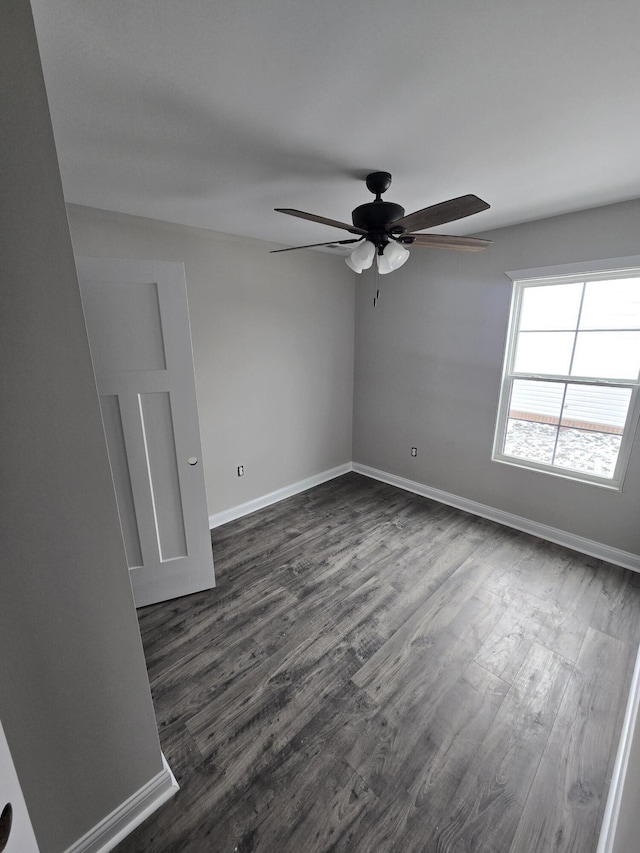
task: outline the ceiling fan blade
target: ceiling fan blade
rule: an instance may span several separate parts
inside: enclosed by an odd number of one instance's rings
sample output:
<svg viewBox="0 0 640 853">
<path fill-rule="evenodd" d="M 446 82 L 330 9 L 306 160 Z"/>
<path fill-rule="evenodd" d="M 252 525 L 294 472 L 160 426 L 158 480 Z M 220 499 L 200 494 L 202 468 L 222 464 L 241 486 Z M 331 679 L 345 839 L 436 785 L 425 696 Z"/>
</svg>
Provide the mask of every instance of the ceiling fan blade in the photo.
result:
<svg viewBox="0 0 640 853">
<path fill-rule="evenodd" d="M 401 237 L 399 242 L 407 247 L 412 246 L 418 246 L 430 248 L 440 248 L 464 251 L 479 251 L 484 249 L 491 245 L 492 241 L 473 237 L 456 236 L 436 234 L 406 234 Z"/>
<path fill-rule="evenodd" d="M 407 215 L 390 224 L 389 229 L 402 228 L 408 231 L 422 230 L 428 228 L 434 227 L 472 215 L 488 209 L 490 205 L 478 197 L 472 194 L 468 194 L 423 209 Z"/>
<path fill-rule="evenodd" d="M 284 252 L 307 248 L 325 246 L 332 246 L 358 243 L 363 238 L 354 238 L 345 240 L 325 242 L 323 243 L 309 244 L 301 246 L 292 247 L 276 250 L 271 250 L 270 253 L 275 253 Z"/>
<path fill-rule="evenodd" d="M 356 234 L 366 235 L 367 232 L 363 229 L 339 221 L 293 209 L 276 209 L 274 211 L 283 213 L 304 219 L 349 231 L 350 232 Z"/>
</svg>

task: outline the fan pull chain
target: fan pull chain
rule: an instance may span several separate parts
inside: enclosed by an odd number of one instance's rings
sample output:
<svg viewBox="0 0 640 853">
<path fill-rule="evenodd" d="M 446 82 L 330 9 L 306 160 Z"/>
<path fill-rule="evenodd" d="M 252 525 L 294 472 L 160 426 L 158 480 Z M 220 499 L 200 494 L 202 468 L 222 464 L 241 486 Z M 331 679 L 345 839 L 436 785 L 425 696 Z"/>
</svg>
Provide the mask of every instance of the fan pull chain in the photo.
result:
<svg viewBox="0 0 640 853">
<path fill-rule="evenodd" d="M 375 269 L 375 283 L 376 291 L 373 300 L 373 308 L 377 307 L 377 304 L 380 298 L 379 279 L 379 271 L 376 262 Z"/>
</svg>

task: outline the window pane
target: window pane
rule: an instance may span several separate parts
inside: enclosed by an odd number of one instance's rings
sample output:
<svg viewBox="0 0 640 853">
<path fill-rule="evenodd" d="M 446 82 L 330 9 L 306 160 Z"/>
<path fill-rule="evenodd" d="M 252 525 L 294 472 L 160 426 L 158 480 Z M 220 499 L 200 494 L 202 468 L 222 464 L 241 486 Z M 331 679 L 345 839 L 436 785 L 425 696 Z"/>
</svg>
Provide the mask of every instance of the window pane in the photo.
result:
<svg viewBox="0 0 640 853">
<path fill-rule="evenodd" d="M 558 424 L 560 417 L 565 383 L 518 379 L 513 379 L 510 403 L 509 417 L 545 423 Z"/>
<path fill-rule="evenodd" d="M 514 368 L 515 372 L 543 374 L 564 375 L 568 374 L 575 334 L 570 332 L 521 332 L 518 336 Z"/>
<path fill-rule="evenodd" d="M 580 329 L 595 329 L 640 328 L 640 278 L 632 279 L 590 282 L 586 284 L 584 300 L 580 320 Z"/>
<path fill-rule="evenodd" d="M 606 433 L 588 432 L 581 430 L 561 428 L 554 461 L 555 465 L 561 467 L 602 477 L 612 478 L 614 474 L 621 443 L 621 436 Z"/>
<path fill-rule="evenodd" d="M 626 421 L 631 396 L 631 388 L 615 388 L 587 385 L 568 384 L 562 416 L 561 425 L 621 435 Z"/>
<path fill-rule="evenodd" d="M 548 424 L 513 419 L 509 418 L 507 425 L 503 454 L 515 457 L 534 461 L 540 463 L 548 464 L 552 462 L 556 436 L 557 428 Z"/>
<path fill-rule="evenodd" d="M 572 330 L 576 328 L 583 285 L 581 282 L 567 284 L 530 286 L 523 289 L 519 328 L 523 330 Z"/>
<path fill-rule="evenodd" d="M 610 331 L 612 332 L 585 331 L 578 333 L 571 375 L 599 378 L 624 379 L 637 379 L 640 368 L 640 332 Z"/>
</svg>

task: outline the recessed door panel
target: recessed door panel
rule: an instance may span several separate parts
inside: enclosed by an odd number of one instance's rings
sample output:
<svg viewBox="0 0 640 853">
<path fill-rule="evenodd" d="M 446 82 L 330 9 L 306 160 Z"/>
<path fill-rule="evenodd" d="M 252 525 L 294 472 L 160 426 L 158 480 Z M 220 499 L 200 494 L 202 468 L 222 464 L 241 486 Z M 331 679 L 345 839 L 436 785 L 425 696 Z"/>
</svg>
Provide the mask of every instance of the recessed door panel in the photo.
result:
<svg viewBox="0 0 640 853">
<path fill-rule="evenodd" d="M 174 431 L 169 392 L 153 392 L 139 395 L 140 415 L 144 436 L 150 483 L 151 494 L 156 523 L 160 560 L 164 561 L 187 555 L 186 537 L 176 456 Z"/>
<path fill-rule="evenodd" d="M 109 454 L 126 554 L 129 568 L 141 566 L 143 562 L 141 546 L 126 449 L 119 401 L 116 395 L 107 395 L 100 398 L 103 422 L 108 446 Z"/>
<path fill-rule="evenodd" d="M 126 371 L 141 370 L 166 370 L 166 362 L 157 282 L 130 282 L 119 284 L 111 282 L 90 281 L 83 285 L 83 300 L 93 359 L 97 364 L 109 364 L 112 370 Z"/>
</svg>

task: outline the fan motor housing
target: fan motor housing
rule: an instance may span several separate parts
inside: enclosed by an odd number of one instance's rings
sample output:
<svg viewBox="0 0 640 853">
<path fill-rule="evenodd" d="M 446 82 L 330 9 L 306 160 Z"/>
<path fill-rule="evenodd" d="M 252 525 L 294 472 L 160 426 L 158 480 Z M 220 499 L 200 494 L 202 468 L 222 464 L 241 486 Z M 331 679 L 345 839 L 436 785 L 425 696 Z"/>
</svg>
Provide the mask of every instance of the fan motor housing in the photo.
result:
<svg viewBox="0 0 640 853">
<path fill-rule="evenodd" d="M 405 213 L 404 208 L 397 204 L 380 200 L 376 200 L 359 206 L 352 213 L 352 219 L 354 226 L 361 228 L 367 231 L 375 231 L 385 232 L 388 226 L 395 221 L 403 217 Z"/>
</svg>

